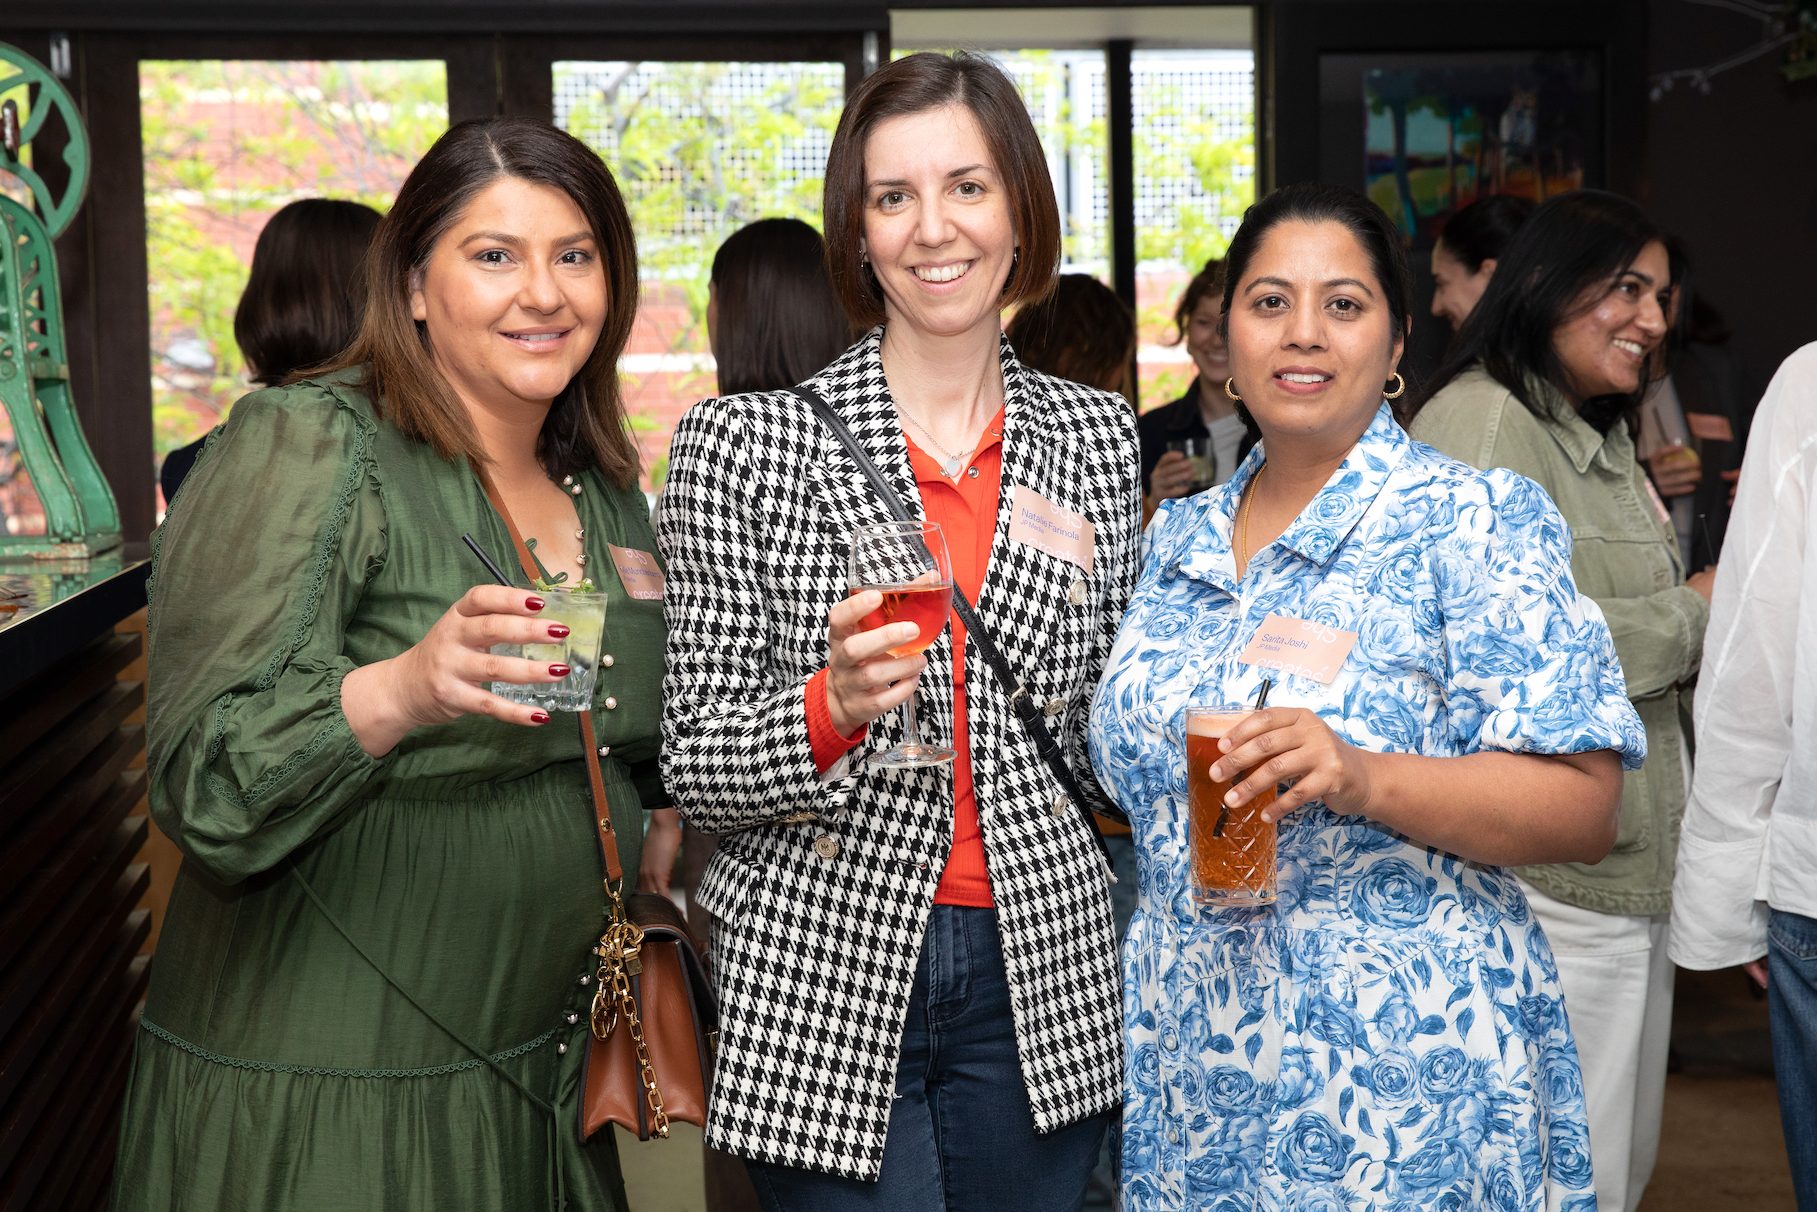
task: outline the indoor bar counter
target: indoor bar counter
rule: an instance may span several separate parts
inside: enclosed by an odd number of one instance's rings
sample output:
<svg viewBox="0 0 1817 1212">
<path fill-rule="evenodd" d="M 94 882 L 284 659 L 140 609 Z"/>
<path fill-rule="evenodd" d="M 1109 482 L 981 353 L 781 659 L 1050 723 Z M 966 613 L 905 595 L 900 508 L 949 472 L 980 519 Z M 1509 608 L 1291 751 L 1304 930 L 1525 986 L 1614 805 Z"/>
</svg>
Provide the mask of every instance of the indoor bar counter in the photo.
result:
<svg viewBox="0 0 1817 1212">
<path fill-rule="evenodd" d="M 112 555 L 83 562 L 0 562 L 0 1208 L 105 1208 L 113 1166 L 117 1116 L 130 1063 L 133 1023 L 145 991 L 150 910 L 140 906 L 150 879 L 141 854 L 146 838 L 144 750 L 143 611 L 149 564 Z"/>
</svg>

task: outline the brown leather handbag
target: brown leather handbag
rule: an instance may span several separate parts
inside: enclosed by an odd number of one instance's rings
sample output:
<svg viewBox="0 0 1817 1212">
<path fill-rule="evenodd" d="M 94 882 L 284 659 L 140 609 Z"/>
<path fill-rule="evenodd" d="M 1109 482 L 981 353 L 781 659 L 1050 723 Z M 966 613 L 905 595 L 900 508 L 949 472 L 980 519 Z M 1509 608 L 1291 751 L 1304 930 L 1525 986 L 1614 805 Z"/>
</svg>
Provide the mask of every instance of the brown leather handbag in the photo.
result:
<svg viewBox="0 0 1817 1212">
<path fill-rule="evenodd" d="M 611 916 L 594 952 L 598 962 L 591 1016 L 592 1034 L 584 1064 L 580 1131 L 583 1141 L 608 1123 L 617 1123 L 643 1140 L 668 1136 L 671 1119 L 704 1127 L 713 1052 L 717 1042 L 717 1009 L 703 965 L 680 910 L 666 897 L 645 892 L 622 897 L 623 876 L 596 756 L 597 746 L 590 712 L 581 715 L 606 878 L 604 884 Z"/>
<path fill-rule="evenodd" d="M 672 1119 L 704 1127 L 712 1060 L 718 1033 L 717 1007 L 700 956 L 679 909 L 664 896 L 644 893 L 623 896 L 624 874 L 598 760 L 599 748 L 591 711 L 578 713 L 603 870 L 609 920 L 594 951 L 597 961 L 580 1111 L 580 1137 L 585 1140 L 612 1122 L 646 1140 L 668 1136 Z M 489 478 L 481 471 L 481 484 L 510 534 L 522 569 L 532 585 L 539 575 L 532 555 Z"/>
</svg>

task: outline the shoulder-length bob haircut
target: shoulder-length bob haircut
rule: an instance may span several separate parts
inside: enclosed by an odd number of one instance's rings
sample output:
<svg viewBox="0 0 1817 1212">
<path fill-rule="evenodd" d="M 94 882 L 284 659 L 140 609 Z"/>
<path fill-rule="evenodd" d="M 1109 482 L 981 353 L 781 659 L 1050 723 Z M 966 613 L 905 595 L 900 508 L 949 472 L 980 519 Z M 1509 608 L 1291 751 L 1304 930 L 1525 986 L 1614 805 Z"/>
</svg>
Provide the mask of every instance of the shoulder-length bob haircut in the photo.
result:
<svg viewBox="0 0 1817 1212">
<path fill-rule="evenodd" d="M 381 217 L 376 210 L 354 201 L 307 197 L 289 203 L 271 216 L 257 238 L 248 281 L 232 321 L 235 338 L 254 381 L 265 387 L 278 386 L 301 368 L 313 367 L 341 353 L 358 335 L 365 301 L 365 257 Z"/>
<path fill-rule="evenodd" d="M 750 223 L 726 239 L 715 254 L 710 275 L 717 313 L 711 340 L 720 395 L 776 390 L 804 381 L 826 366 L 852 343 L 853 333 L 828 277 L 822 237 L 811 225 L 794 218 L 765 218 Z"/>
<path fill-rule="evenodd" d="M 407 177 L 377 233 L 367 259 L 367 306 L 358 339 L 328 370 L 363 365 L 374 404 L 403 434 L 427 443 L 448 460 L 464 457 L 479 465 L 488 460 L 466 410 L 432 361 L 432 333 L 412 316 L 410 301 L 435 245 L 483 188 L 508 177 L 558 189 L 585 215 L 597 243 L 607 285 L 607 312 L 601 333 L 588 361 L 555 399 L 539 436 L 537 456 L 550 474 L 566 474 L 592 467 L 621 488 L 636 483 L 639 453 L 628 429 L 617 367 L 635 320 L 638 286 L 635 243 L 628 213 L 613 177 L 599 157 L 583 143 L 543 121 L 508 117 L 462 121 L 439 138 Z"/>
<path fill-rule="evenodd" d="M 1018 253 L 1001 301 L 1005 307 L 1039 301 L 1052 289 L 1060 262 L 1060 219 L 1044 154 L 1023 100 L 1006 74 L 988 57 L 961 51 L 949 56 L 925 51 L 894 61 L 868 76 L 847 100 L 827 160 L 823 204 L 828 268 L 841 303 L 856 328 L 869 328 L 886 320 L 881 288 L 862 263 L 861 248 L 867 193 L 865 154 L 870 134 L 884 120 L 956 105 L 965 107 L 977 122 L 1006 190 Z"/>
<path fill-rule="evenodd" d="M 1578 190 L 1554 197 L 1538 206 L 1509 242 L 1478 305 L 1461 326 L 1430 384 L 1408 411 L 1409 418 L 1457 376 L 1478 363 L 1541 421 L 1550 420 L 1528 383 L 1535 378 L 1563 391 L 1567 378 L 1554 346 L 1556 329 L 1586 309 L 1579 301 L 1592 288 L 1603 287 L 1590 304 L 1592 308 L 1649 243 L 1664 242 L 1664 235 L 1635 203 L 1619 195 L 1597 190 Z M 1631 396 L 1609 398 L 1596 412 L 1617 415 L 1636 408 L 1659 370 L 1656 366 Z M 1672 261 L 1674 276 L 1683 270 L 1681 262 Z"/>
</svg>

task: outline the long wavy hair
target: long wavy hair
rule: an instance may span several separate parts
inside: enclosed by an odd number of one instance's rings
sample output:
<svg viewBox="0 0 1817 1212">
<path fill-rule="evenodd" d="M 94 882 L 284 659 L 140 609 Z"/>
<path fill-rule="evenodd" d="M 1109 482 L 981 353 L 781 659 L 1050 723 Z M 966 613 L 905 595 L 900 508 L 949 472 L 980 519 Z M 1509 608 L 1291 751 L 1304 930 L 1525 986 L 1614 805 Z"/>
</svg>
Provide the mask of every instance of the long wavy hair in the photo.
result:
<svg viewBox="0 0 1817 1212">
<path fill-rule="evenodd" d="M 599 340 L 579 372 L 555 398 L 538 439 L 537 457 L 552 475 L 592 468 L 622 488 L 637 482 L 640 455 L 628 429 L 618 369 L 636 314 L 638 287 L 635 241 L 626 207 L 609 169 L 589 147 L 544 121 L 509 117 L 466 121 L 449 128 L 410 172 L 376 235 L 367 260 L 367 304 L 360 333 L 350 348 L 325 370 L 360 367 L 375 405 L 402 433 L 431 445 L 443 458 L 489 462 L 467 412 L 433 362 L 426 326 L 413 318 L 409 300 L 436 243 L 481 191 L 497 180 L 513 178 L 557 189 L 571 199 L 587 220 L 598 247 L 606 279 L 607 311 Z"/>
</svg>

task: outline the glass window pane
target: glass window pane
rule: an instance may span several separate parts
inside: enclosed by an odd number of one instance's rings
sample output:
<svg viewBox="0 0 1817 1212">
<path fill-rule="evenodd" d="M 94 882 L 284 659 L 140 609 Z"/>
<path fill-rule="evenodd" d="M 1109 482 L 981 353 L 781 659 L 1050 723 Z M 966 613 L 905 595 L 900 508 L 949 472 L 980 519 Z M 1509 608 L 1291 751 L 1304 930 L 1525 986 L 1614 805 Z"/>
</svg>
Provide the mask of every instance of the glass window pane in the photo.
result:
<svg viewBox="0 0 1817 1212">
<path fill-rule="evenodd" d="M 668 442 L 683 410 L 716 390 L 704 320 L 710 264 L 719 244 L 741 226 L 763 217 L 796 217 L 819 227 L 825 162 L 844 99 L 844 68 L 836 63 L 658 62 L 568 62 L 553 65 L 555 123 L 598 150 L 619 180 L 637 235 L 641 294 L 638 319 L 622 366 L 627 405 L 644 457 L 649 485 L 659 487 L 666 474 Z"/>
<path fill-rule="evenodd" d="M 1133 162 L 1135 185 L 1140 399 L 1144 412 L 1181 396 L 1196 373 L 1182 344 L 1176 344 L 1172 315 L 1182 289 L 1208 258 L 1221 257 L 1254 195 L 1254 57 L 1251 51 L 1137 50 L 1132 55 Z"/>
<path fill-rule="evenodd" d="M 259 232 L 272 212 L 297 198 L 317 196 L 360 201 L 384 211 L 412 166 L 448 125 L 445 72 L 442 61 L 147 60 L 140 64 L 154 411 L 154 449 L 158 458 L 206 433 L 251 385 L 233 335 L 232 322 Z"/>
</svg>

